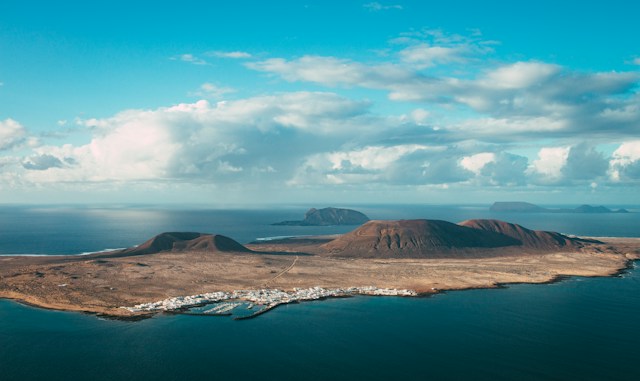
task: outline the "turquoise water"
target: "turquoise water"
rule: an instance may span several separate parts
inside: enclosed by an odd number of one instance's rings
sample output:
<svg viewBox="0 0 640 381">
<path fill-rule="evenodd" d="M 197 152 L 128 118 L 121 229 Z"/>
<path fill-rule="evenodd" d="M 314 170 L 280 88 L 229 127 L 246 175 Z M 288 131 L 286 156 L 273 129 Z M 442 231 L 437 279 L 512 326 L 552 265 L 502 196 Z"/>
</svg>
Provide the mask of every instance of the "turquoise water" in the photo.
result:
<svg viewBox="0 0 640 381">
<path fill-rule="evenodd" d="M 0 380 L 162 380 L 185 379 L 212 380 L 245 380 L 266 379 L 289 380 L 634 380 L 640 379 L 637 361 L 640 351 L 640 272 L 633 270 L 621 277 L 607 278 L 574 278 L 551 285 L 514 285 L 505 289 L 450 292 L 429 298 L 358 297 L 282 306 L 255 319 L 240 322 L 220 317 L 163 315 L 137 322 L 105 320 L 84 314 L 43 310 L 0 299 Z M 28 252 L 48 245 L 38 231 L 46 230 L 44 237 L 54 237 L 56 230 L 117 233 L 126 230 L 125 238 L 116 245 L 108 240 L 95 242 L 79 234 L 73 241 L 60 239 L 57 247 L 60 252 L 83 252 L 123 244 L 160 226 L 174 227 L 187 220 L 194 229 L 216 223 L 241 233 L 247 241 L 266 234 L 286 235 L 273 227 L 254 222 L 286 219 L 297 212 L 197 212 L 189 219 L 189 211 L 126 211 L 127 219 L 115 211 L 101 211 L 101 218 L 82 210 L 26 211 L 18 208 L 3 214 L 2 229 L 17 229 L 5 219 L 8 214 L 31 223 L 31 232 L 22 232 L 32 241 L 26 247 L 17 240 L 8 242 L 7 233 L 3 230 L 1 252 Z M 438 213 L 453 215 L 459 220 L 485 213 L 482 209 L 436 208 L 425 218 L 439 218 Z M 562 231 L 582 234 L 570 228 L 595 229 L 587 222 L 570 219 Z M 548 223 L 563 224 L 556 215 L 544 216 L 520 216 L 539 224 Z M 613 219 L 620 215 L 598 217 L 597 223 L 607 226 L 630 225 Z M 233 224 L 248 219 L 253 222 L 242 229 Z M 625 234 L 632 235 L 639 225 L 633 221 Z M 164 217 L 160 222 L 149 217 L 153 214 Z M 375 212 L 384 215 L 385 210 L 371 208 Z M 613 229 L 600 235 L 614 235 Z M 34 214 L 42 219 L 30 219 Z"/>
</svg>

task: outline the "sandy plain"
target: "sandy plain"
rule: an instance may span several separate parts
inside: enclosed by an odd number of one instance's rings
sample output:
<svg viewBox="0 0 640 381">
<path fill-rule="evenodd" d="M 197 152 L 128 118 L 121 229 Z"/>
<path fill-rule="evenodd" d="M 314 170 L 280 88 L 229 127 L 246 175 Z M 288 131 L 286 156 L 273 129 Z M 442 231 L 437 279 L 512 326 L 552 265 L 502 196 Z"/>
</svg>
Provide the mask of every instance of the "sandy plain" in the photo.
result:
<svg viewBox="0 0 640 381">
<path fill-rule="evenodd" d="M 344 258 L 307 254 L 314 245 L 302 244 L 274 245 L 270 243 L 247 245 L 250 249 L 264 252 L 275 250 L 280 254 L 189 252 L 170 252 L 133 256 L 113 256 L 108 253 L 79 256 L 0 256 L 0 298 L 8 298 L 44 308 L 85 312 L 120 317 L 135 317 L 136 313 L 119 308 L 168 298 L 209 292 L 269 288 L 286 290 L 319 286 L 328 288 L 369 286 L 415 290 L 423 296 L 447 290 L 497 287 L 511 283 L 542 283 L 555 281 L 565 276 L 609 276 L 617 274 L 630 266 L 633 260 L 640 259 L 640 238 L 598 238 L 604 244 L 592 244 L 576 252 L 524 253 L 507 252 L 506 255 L 456 258 L 402 259 Z"/>
</svg>

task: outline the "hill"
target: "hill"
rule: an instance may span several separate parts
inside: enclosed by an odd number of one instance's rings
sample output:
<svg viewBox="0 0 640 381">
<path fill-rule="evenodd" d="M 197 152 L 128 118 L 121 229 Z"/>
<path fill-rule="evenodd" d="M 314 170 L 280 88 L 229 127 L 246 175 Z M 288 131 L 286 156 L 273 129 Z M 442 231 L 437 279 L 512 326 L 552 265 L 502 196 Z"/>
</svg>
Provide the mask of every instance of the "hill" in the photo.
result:
<svg viewBox="0 0 640 381">
<path fill-rule="evenodd" d="M 236 241 L 226 236 L 189 232 L 166 232 L 158 235 L 152 238 L 138 246 L 126 249 L 114 254 L 118 255 L 129 256 L 151 254 L 163 252 L 180 252 L 195 251 L 218 252 L 252 252 Z"/>
<path fill-rule="evenodd" d="M 318 209 L 312 208 L 306 212 L 303 220 L 299 221 L 285 221 L 272 224 L 274 225 L 297 226 L 322 226 L 345 225 L 360 225 L 370 220 L 365 214 L 351 209 L 347 209 L 328 207 L 329 208 Z"/>
<path fill-rule="evenodd" d="M 352 232 L 345 234 L 321 246 L 325 251 L 332 255 L 348 257 L 401 257 L 412 258 L 437 256 L 472 248 L 494 248 L 518 245 L 519 241 L 511 237 L 501 234 L 458 225 L 445 221 L 420 219 L 422 220 L 370 221 Z"/>
<path fill-rule="evenodd" d="M 475 219 L 461 222 L 460 225 L 484 231 L 488 231 L 501 234 L 512 238 L 520 242 L 520 245 L 525 247 L 546 250 L 553 250 L 559 248 L 577 248 L 581 247 L 581 240 L 571 238 L 556 232 L 540 231 L 531 230 L 519 225 L 498 220 L 486 219 Z"/>
</svg>

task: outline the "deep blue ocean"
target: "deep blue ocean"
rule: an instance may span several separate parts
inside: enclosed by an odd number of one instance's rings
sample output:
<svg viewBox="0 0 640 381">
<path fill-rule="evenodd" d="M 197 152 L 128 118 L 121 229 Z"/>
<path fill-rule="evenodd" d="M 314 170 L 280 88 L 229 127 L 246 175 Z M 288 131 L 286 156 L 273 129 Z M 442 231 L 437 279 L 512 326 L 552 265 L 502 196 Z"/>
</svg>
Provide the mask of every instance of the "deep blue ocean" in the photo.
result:
<svg viewBox="0 0 640 381">
<path fill-rule="evenodd" d="M 136 322 L 106 320 L 85 314 L 43 310 L 0 299 L 0 380 L 256 380 L 639 380 L 640 372 L 640 271 L 633 269 L 617 278 L 574 278 L 550 285 L 514 285 L 504 289 L 449 292 L 428 298 L 358 297 L 281 306 L 253 320 L 237 321 L 220 317 L 162 315 Z M 0 208 L 0 254 L 74 254 L 135 245 L 162 231 L 195 231 L 225 234 L 243 243 L 264 237 L 347 232 L 351 227 L 310 227 L 270 226 L 275 221 L 300 219 L 307 208 L 295 206 L 277 209 L 233 210 L 127 207 L 44 207 L 4 206 Z M 640 210 L 633 208 L 631 214 L 495 214 L 486 205 L 462 207 L 438 206 L 356 206 L 372 218 L 418 218 L 443 219 L 455 222 L 471 218 L 498 218 L 534 228 L 588 236 L 640 236 Z"/>
</svg>

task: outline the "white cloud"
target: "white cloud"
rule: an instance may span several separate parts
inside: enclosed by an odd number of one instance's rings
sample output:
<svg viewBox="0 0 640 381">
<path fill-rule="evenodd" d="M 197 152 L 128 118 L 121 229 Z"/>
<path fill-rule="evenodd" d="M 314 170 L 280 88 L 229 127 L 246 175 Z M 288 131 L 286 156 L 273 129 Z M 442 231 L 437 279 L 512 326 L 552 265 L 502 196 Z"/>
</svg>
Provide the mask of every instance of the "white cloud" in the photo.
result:
<svg viewBox="0 0 640 381">
<path fill-rule="evenodd" d="M 106 118 L 85 118 L 75 123 L 93 136 L 82 144 L 33 145 L 27 154 L 29 140 L 23 127 L 11 119 L 0 122 L 0 149 L 21 148 L 17 158 L 0 155 L 0 182 L 31 184 L 91 183 L 156 184 L 250 184 L 313 187 L 328 184 L 360 190 L 398 186 L 404 189 L 434 189 L 428 187 L 509 187 L 538 188 L 597 184 L 598 190 L 640 181 L 640 111 L 637 87 L 640 76 L 637 72 L 578 72 L 562 66 L 536 61 L 499 62 L 485 57 L 495 46 L 474 34 L 470 36 L 450 35 L 438 30 L 418 30 L 394 39 L 383 56 L 367 62 L 332 56 L 279 57 L 242 63 L 247 67 L 293 83 L 286 86 L 305 88 L 308 83 L 337 88 L 345 94 L 363 94 L 341 88 L 377 89 L 394 101 L 409 103 L 390 106 L 372 95 L 373 102 L 349 99 L 332 92 L 307 92 L 275 93 L 237 100 L 217 101 L 236 90 L 208 81 L 188 95 L 210 99 L 147 110 L 127 110 Z M 212 51 L 201 56 L 242 59 L 252 56 L 242 51 Z M 208 64 L 204 59 L 189 53 L 171 58 L 198 65 Z M 380 3 L 370 3 L 372 10 L 385 10 Z M 614 144 L 621 144 L 610 157 L 606 155 Z M 389 115 L 388 109 L 398 110 L 399 115 Z M 593 146 L 594 141 L 606 147 Z"/>
<path fill-rule="evenodd" d="M 485 152 L 463 157 L 460 163 L 462 167 L 476 174 L 480 174 L 481 171 L 487 164 L 496 160 L 496 154 L 488 152 Z"/>
<path fill-rule="evenodd" d="M 409 70 L 398 65 L 388 64 L 370 66 L 349 60 L 322 56 L 304 56 L 295 60 L 287 60 L 280 58 L 274 58 L 246 64 L 248 68 L 278 75 L 288 81 L 307 81 L 331 86 L 342 85 L 350 85 L 385 89 L 392 83 L 402 83 L 414 78 L 414 74 Z"/>
<path fill-rule="evenodd" d="M 378 2 L 373 2 L 369 3 L 363 4 L 363 7 L 371 11 L 378 12 L 376 11 L 391 10 L 393 9 L 398 10 L 402 10 L 403 6 L 398 4 L 386 5 L 384 5 Z"/>
<path fill-rule="evenodd" d="M 290 185 L 321 184 L 334 184 L 378 182 L 389 178 L 389 171 L 395 162 L 406 156 L 421 151 L 442 151 L 444 147 L 432 147 L 414 144 L 386 146 L 370 146 L 359 149 L 346 151 L 335 151 L 308 156 L 289 182 Z"/>
<path fill-rule="evenodd" d="M 402 145 L 389 147 L 375 146 L 367 147 L 360 150 L 348 152 L 339 152 L 331 153 L 326 155 L 327 159 L 331 165 L 331 169 L 336 170 L 341 170 L 356 167 L 368 170 L 380 170 L 384 169 L 404 155 L 418 151 L 428 149 L 428 147 L 417 145 Z"/>
<path fill-rule="evenodd" d="M 609 171 L 611 178 L 614 182 L 621 182 L 631 180 L 640 180 L 640 140 L 636 140 L 622 143 L 613 153 L 609 165 Z"/>
<path fill-rule="evenodd" d="M 12 148 L 24 142 L 26 137 L 26 131 L 22 125 L 16 121 L 12 119 L 8 118 L 0 122 L 0 151 Z"/>
<path fill-rule="evenodd" d="M 206 82 L 201 85 L 198 90 L 189 93 L 190 96 L 195 96 L 204 98 L 219 99 L 223 97 L 224 95 L 236 92 L 235 88 L 225 87 L 221 87 L 216 85 L 212 83 Z"/>
<path fill-rule="evenodd" d="M 620 145 L 614 152 L 612 156 L 615 163 L 618 164 L 624 165 L 640 160 L 640 139 L 639 140 L 626 142 Z"/>
<path fill-rule="evenodd" d="M 331 93 L 315 93 L 302 92 L 258 97 L 212 104 L 204 100 L 151 110 L 127 110 L 105 119 L 91 119 L 80 122 L 86 125 L 98 126 L 91 141 L 84 145 L 43 146 L 36 149 L 34 154 L 25 159 L 22 164 L 25 179 L 34 183 L 53 182 L 156 181 L 209 182 L 218 183 L 239 180 L 241 176 L 271 176 L 273 181 L 285 181 L 296 167 L 306 156 L 321 152 L 369 129 L 376 121 L 367 115 L 369 103 L 351 101 Z"/>
<path fill-rule="evenodd" d="M 541 84 L 560 72 L 560 66 L 538 62 L 516 62 L 516 63 L 500 67 L 487 73 L 484 78 L 479 79 L 478 82 L 483 86 L 494 89 L 521 89 Z"/>
<path fill-rule="evenodd" d="M 430 112 L 421 108 L 418 108 L 413 110 L 410 114 L 412 119 L 416 124 L 420 125 L 424 125 L 427 121 L 430 115 L 431 115 Z"/>
<path fill-rule="evenodd" d="M 570 150 L 571 147 L 544 147 L 538 153 L 538 159 L 533 161 L 531 166 L 529 169 L 532 174 L 536 174 L 540 176 L 542 182 L 552 182 L 559 181 L 562 177 L 562 168 L 566 165 Z"/>
<path fill-rule="evenodd" d="M 241 51 L 210 51 L 212 52 L 207 52 L 206 55 L 220 58 L 241 59 L 247 59 L 252 57 L 253 56 L 249 53 Z"/>
<path fill-rule="evenodd" d="M 535 134 L 562 137 L 586 131 L 614 136 L 637 136 L 637 126 L 640 122 L 639 98 L 633 89 L 639 84 L 640 74 L 635 72 L 576 72 L 557 65 L 534 61 L 525 61 L 503 64 L 479 71 L 475 76 L 468 73 L 474 71 L 472 58 L 486 54 L 490 49 L 481 42 L 462 36 L 450 36 L 437 31 L 421 31 L 404 37 L 400 43 L 410 45 L 398 52 L 398 59 L 370 64 L 328 56 L 304 56 L 296 59 L 274 58 L 246 64 L 250 68 L 278 76 L 289 82 L 310 82 L 326 86 L 358 87 L 388 91 L 388 99 L 400 102 L 422 102 L 451 107 L 467 107 L 478 114 L 460 122 L 448 123 L 450 129 L 486 135 L 500 133 L 500 139 L 504 138 L 504 131 L 510 140 Z M 452 70 L 449 75 L 429 76 L 419 69 L 440 63 L 451 70 L 450 63 L 469 62 L 471 66 L 460 73 Z"/>
<path fill-rule="evenodd" d="M 470 45 L 462 44 L 451 46 L 435 46 L 428 43 L 418 43 L 404 49 L 399 52 L 399 57 L 403 62 L 414 65 L 420 69 L 428 68 L 439 64 L 456 63 L 462 63 L 467 61 L 467 57 L 471 55 L 473 50 Z"/>
<path fill-rule="evenodd" d="M 207 65 L 208 63 L 203 59 L 196 56 L 192 54 L 186 53 L 188 54 L 183 54 L 176 56 L 170 58 L 173 60 L 177 60 L 190 63 L 196 65 Z"/>
</svg>

